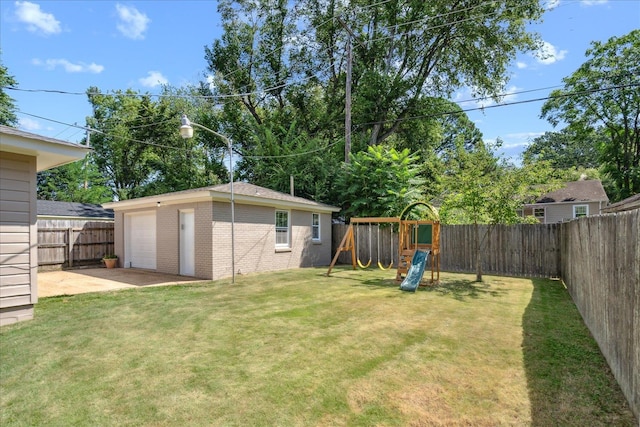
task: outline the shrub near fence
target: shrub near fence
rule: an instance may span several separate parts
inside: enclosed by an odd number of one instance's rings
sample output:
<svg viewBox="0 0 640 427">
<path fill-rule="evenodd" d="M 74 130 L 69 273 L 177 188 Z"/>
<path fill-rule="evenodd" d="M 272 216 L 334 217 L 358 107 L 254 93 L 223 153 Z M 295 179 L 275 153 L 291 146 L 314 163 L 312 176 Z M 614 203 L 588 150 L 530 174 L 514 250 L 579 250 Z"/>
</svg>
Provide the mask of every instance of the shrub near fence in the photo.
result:
<svg viewBox="0 0 640 427">
<path fill-rule="evenodd" d="M 114 223 L 105 221 L 38 220 L 38 264 L 40 268 L 51 268 L 70 267 L 84 265 L 99 264 L 103 256 L 114 252 Z"/>
<path fill-rule="evenodd" d="M 599 346 L 623 392 L 636 416 L 640 419 L 640 208 L 634 211 L 583 218 L 562 225 L 562 277 L 581 315 Z"/>
</svg>

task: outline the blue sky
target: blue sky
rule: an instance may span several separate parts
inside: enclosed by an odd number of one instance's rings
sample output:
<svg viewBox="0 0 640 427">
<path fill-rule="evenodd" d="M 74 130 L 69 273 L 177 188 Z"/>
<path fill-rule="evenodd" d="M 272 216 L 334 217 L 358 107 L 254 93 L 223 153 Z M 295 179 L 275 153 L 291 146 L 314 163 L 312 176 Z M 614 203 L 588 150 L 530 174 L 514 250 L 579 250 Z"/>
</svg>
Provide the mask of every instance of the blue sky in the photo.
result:
<svg viewBox="0 0 640 427">
<path fill-rule="evenodd" d="M 7 91 L 16 101 L 21 129 L 76 143 L 83 137 L 83 130 L 68 125 L 83 125 L 91 109 L 84 93 L 89 86 L 97 86 L 102 91 L 133 89 L 142 92 L 157 93 L 161 82 L 179 86 L 203 80 L 205 70 L 204 48 L 222 35 L 216 1 L 197 0 L 116 2 L 112 1 L 14 1 L 0 0 L 0 45 L 3 63 L 17 80 L 22 91 Z M 614 36 L 620 36 L 640 27 L 640 0 L 548 0 L 544 21 L 529 28 L 540 34 L 545 43 L 545 59 L 529 54 L 520 54 L 511 66 L 504 102 L 519 102 L 545 97 L 586 60 L 584 54 L 593 40 L 605 41 Z M 469 90 L 460 89 L 453 99 L 465 110 L 485 105 L 486 109 L 467 113 L 488 141 L 503 140 L 500 153 L 515 160 L 531 139 L 553 129 L 545 120 L 539 119 L 542 102 L 531 102 L 494 108 L 491 101 L 473 101 Z M 67 93 L 47 93 L 39 90 L 58 91 Z"/>
</svg>

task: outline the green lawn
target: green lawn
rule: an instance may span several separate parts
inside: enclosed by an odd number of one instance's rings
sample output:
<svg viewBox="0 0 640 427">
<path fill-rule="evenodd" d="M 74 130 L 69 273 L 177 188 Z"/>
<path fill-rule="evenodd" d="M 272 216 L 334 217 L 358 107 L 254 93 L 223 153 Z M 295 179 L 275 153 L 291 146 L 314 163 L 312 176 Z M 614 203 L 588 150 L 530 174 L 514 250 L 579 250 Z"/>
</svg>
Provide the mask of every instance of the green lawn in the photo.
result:
<svg viewBox="0 0 640 427">
<path fill-rule="evenodd" d="M 336 269 L 330 278 L 324 277 L 325 269 L 304 269 L 238 277 L 235 286 L 226 282 L 138 289 L 40 299 L 34 320 L 0 328 L 0 424 L 4 426 L 186 426 L 447 426 L 546 425 L 637 426 L 617 385 L 561 283 L 556 281 L 519 279 L 485 276 L 485 283 L 474 283 L 471 275 L 443 274 L 441 286 L 421 289 L 415 294 L 400 292 L 392 279 L 395 271 Z"/>
</svg>

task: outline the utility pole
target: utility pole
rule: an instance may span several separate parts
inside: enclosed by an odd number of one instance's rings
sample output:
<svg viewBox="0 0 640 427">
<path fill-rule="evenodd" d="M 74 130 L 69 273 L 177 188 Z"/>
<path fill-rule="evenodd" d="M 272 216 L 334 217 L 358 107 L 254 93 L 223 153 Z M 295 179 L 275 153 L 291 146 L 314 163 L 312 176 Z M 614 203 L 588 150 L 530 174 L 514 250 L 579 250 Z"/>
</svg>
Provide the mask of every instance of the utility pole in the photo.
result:
<svg viewBox="0 0 640 427">
<path fill-rule="evenodd" d="M 351 151 L 351 97 L 352 75 L 352 64 L 353 60 L 352 47 L 352 40 L 355 39 L 364 49 L 364 45 L 362 44 L 354 33 L 340 17 L 337 17 L 338 22 L 342 25 L 349 34 L 347 45 L 347 61 L 345 97 L 345 163 L 350 163 L 349 155 Z"/>
<path fill-rule="evenodd" d="M 347 63 L 346 80 L 345 97 L 346 95 L 345 104 L 345 163 L 350 163 L 351 141 L 351 96 L 352 74 L 352 53 L 351 36 L 349 36 L 347 46 Z"/>
</svg>

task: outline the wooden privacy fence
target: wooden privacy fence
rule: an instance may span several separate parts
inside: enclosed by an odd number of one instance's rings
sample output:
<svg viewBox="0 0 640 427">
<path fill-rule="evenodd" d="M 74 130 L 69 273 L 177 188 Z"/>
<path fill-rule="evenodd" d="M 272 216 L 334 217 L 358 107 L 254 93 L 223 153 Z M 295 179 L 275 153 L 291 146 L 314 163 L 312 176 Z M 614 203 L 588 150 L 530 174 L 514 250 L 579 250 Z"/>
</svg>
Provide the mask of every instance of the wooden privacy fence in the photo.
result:
<svg viewBox="0 0 640 427">
<path fill-rule="evenodd" d="M 70 267 L 82 265 L 98 264 L 104 255 L 114 252 L 114 222 L 90 221 L 66 221 L 38 220 L 38 267 Z"/>
<path fill-rule="evenodd" d="M 490 228 L 486 225 L 478 225 L 479 235 L 482 242 L 481 251 L 481 264 L 483 273 L 497 275 L 535 277 L 560 277 L 560 230 L 561 224 L 518 224 L 516 225 L 495 225 Z M 441 269 L 446 271 L 461 272 L 475 272 L 475 225 L 442 225 L 441 230 Z"/>
<path fill-rule="evenodd" d="M 562 277 L 583 319 L 599 346 L 635 415 L 640 419 L 640 209 L 628 212 L 583 218 L 562 225 Z"/>
<path fill-rule="evenodd" d="M 501 225 L 494 226 L 482 246 L 482 264 L 483 272 L 488 274 L 533 277 L 560 277 L 560 224 L 520 224 L 511 226 Z M 475 272 L 475 262 L 474 237 L 475 229 L 473 225 L 442 225 L 440 231 L 441 270 L 457 272 Z M 393 254 L 394 263 L 398 261 L 397 246 L 398 248 L 397 233 L 393 233 L 393 242 L 388 227 L 380 227 L 378 235 L 378 225 L 356 225 L 356 243 L 360 260 L 365 264 L 371 255 L 373 266 L 378 263 L 378 251 L 381 263 L 387 266 Z M 332 254 L 337 250 L 337 246 L 346 232 L 348 225 L 336 224 L 333 228 L 333 241 Z M 338 263 L 351 264 L 350 253 L 343 253 L 338 257 Z M 486 225 L 479 226 L 480 236 L 484 236 L 488 230 Z M 371 240 L 369 240 L 369 230 L 371 230 Z"/>
</svg>

